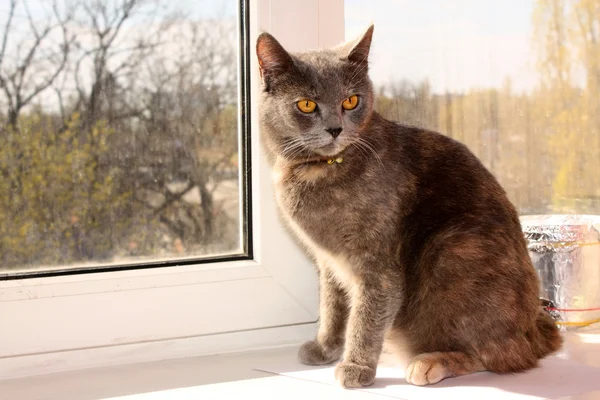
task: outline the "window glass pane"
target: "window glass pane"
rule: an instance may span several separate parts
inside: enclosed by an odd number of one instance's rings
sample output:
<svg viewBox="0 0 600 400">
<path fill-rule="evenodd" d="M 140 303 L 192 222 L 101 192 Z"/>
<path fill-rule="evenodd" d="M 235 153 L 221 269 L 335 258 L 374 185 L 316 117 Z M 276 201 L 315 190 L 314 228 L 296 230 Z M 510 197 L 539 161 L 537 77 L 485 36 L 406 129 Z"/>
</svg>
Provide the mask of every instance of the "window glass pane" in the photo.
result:
<svg viewBox="0 0 600 400">
<path fill-rule="evenodd" d="M 454 1 L 436 0 L 410 1 L 384 0 L 345 0 L 346 38 L 357 36 L 373 20 L 376 26 L 371 58 L 371 74 L 378 91 L 377 109 L 385 116 L 405 123 L 439 131 L 465 143 L 498 178 L 522 214 L 567 213 L 600 213 L 600 48 L 600 1 L 596 0 L 458 0 Z"/>
<path fill-rule="evenodd" d="M 236 0 L 57 0 L 3 1 L 0 7 L 0 67 L 0 273 L 123 265 L 244 254 L 245 232 L 242 166 L 244 158 L 238 97 L 240 92 L 240 3 Z"/>
</svg>

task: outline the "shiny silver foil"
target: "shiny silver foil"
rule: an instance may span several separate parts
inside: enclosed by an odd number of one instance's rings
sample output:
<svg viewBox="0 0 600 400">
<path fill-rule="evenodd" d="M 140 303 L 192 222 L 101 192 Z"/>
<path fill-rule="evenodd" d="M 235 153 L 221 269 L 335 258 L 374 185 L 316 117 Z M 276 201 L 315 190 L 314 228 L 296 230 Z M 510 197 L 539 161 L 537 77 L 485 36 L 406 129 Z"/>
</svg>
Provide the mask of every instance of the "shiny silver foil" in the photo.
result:
<svg viewBox="0 0 600 400">
<path fill-rule="evenodd" d="M 528 243 L 529 252 L 541 282 L 540 297 L 553 303 L 559 311 L 553 314 L 560 326 L 570 330 L 580 329 L 584 326 L 571 325 L 600 318 L 600 310 L 592 311 L 584 311 L 584 309 L 600 308 L 600 216 L 580 215 L 536 215 L 521 217 L 522 228 Z M 574 311 L 563 311 L 559 309 L 566 309 Z"/>
</svg>

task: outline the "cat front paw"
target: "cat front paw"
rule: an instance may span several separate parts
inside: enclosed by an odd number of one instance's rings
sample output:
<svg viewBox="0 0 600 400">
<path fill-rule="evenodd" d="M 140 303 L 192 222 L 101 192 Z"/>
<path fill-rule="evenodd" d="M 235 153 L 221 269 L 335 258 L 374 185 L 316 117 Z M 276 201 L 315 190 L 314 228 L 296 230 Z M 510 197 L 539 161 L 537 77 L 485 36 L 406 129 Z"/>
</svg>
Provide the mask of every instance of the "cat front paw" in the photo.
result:
<svg viewBox="0 0 600 400">
<path fill-rule="evenodd" d="M 329 364 L 339 359 L 342 352 L 342 348 L 331 349 L 327 349 L 317 342 L 315 341 L 308 341 L 301 346 L 298 353 L 298 358 L 301 363 L 308 365 L 322 365 Z"/>
<path fill-rule="evenodd" d="M 450 375 L 449 372 L 442 362 L 432 353 L 424 353 L 414 358 L 411 362 L 406 370 L 405 379 L 407 383 L 417 386 L 422 386 L 434 384 L 439 382 Z"/>
<path fill-rule="evenodd" d="M 349 362 L 340 362 L 335 369 L 335 376 L 342 386 L 346 388 L 358 388 L 368 386 L 374 384 L 377 369 Z"/>
</svg>

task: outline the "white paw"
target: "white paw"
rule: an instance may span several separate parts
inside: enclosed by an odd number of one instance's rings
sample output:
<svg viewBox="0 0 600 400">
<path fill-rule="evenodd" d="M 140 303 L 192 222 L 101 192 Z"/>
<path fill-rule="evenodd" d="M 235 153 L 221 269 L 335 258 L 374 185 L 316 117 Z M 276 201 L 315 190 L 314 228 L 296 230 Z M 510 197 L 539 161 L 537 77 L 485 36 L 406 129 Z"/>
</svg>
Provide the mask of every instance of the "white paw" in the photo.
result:
<svg viewBox="0 0 600 400">
<path fill-rule="evenodd" d="M 423 354 L 415 357 L 411 362 L 406 370 L 405 378 L 408 383 L 418 386 L 423 386 L 437 383 L 450 375 L 448 371 L 435 355 L 429 354 Z"/>
</svg>

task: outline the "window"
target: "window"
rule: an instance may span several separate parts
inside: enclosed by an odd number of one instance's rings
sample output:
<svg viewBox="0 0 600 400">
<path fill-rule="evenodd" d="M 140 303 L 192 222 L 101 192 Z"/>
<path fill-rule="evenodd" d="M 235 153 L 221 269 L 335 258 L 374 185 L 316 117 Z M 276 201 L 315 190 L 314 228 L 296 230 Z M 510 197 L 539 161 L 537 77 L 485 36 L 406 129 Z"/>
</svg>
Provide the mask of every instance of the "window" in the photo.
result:
<svg viewBox="0 0 600 400">
<path fill-rule="evenodd" d="M 385 117 L 444 133 L 466 144 L 498 178 L 521 214 L 571 213 L 600 214 L 600 114 L 600 3 L 596 1 L 515 0 L 503 1 L 462 0 L 458 1 L 431 0 L 416 2 L 386 0 L 375 2 L 364 0 L 345 0 L 346 37 L 357 35 L 373 20 L 376 26 L 371 59 L 371 74 L 378 91 L 377 108 Z"/>
<path fill-rule="evenodd" d="M 28 276 L 56 271 L 105 269 L 189 262 L 202 258 L 250 256 L 248 244 L 251 215 L 246 212 L 249 198 L 244 193 L 248 169 L 246 113 L 240 112 L 240 99 L 247 103 L 246 57 L 240 46 L 246 35 L 246 24 L 239 25 L 239 2 L 228 0 L 206 2 L 201 6 L 184 1 L 162 2 L 158 0 L 55 2 L 36 1 L 5 1 L 2 7 L 2 52 L 0 104 L 0 169 L 2 173 L 0 205 L 0 275 Z"/>
<path fill-rule="evenodd" d="M 98 200 L 95 224 L 116 221 L 106 226 L 131 228 L 133 233 L 96 231 L 101 240 L 109 239 L 108 254 L 95 249 L 90 257 L 79 260 L 74 257 L 39 262 L 26 253 L 20 261 L 2 265 L 0 285 L 0 375 L 4 378 L 59 370 L 207 354 L 301 341 L 314 336 L 318 300 L 315 269 L 281 224 L 275 206 L 269 168 L 261 152 L 256 115 L 258 75 L 254 53 L 254 38 L 263 30 L 274 33 L 290 51 L 333 45 L 344 40 L 343 1 L 243 0 L 196 1 L 114 0 L 106 2 L 87 0 L 79 3 L 101 8 L 101 14 L 116 11 L 119 5 L 135 4 L 139 14 L 122 25 L 125 31 L 137 25 L 148 41 L 164 20 L 174 22 L 161 27 L 159 44 L 169 43 L 173 45 L 163 57 L 154 45 L 133 57 L 114 56 L 127 69 L 141 58 L 150 64 L 145 70 L 128 73 L 126 80 L 105 73 L 99 107 L 102 117 L 92 131 L 118 141 L 113 153 L 98 154 L 100 175 L 116 191 L 115 182 L 127 178 L 132 185 L 151 185 L 154 178 L 166 179 L 164 197 L 156 198 L 153 207 L 160 207 L 166 196 L 174 200 L 167 215 L 178 224 L 191 222 L 179 246 L 174 239 L 150 238 L 158 231 L 172 236 L 171 228 L 154 215 L 140 205 L 136 212 L 146 211 L 119 225 L 118 213 Z M 21 111 L 18 121 L 39 135 L 48 134 L 53 140 L 57 121 L 43 114 L 64 112 L 72 134 L 90 132 L 80 127 L 86 120 L 84 113 L 74 116 L 69 111 L 80 94 L 62 95 L 63 111 L 53 85 Z M 188 176 L 198 171 L 193 163 L 210 162 L 207 189 L 213 191 L 214 242 L 190 243 L 196 232 L 188 211 L 202 220 L 204 213 L 193 188 L 182 198 L 173 199 L 189 186 Z M 213 65 L 224 66 L 230 75 L 208 74 L 203 84 L 215 82 L 217 87 L 192 86 L 200 65 L 188 65 L 180 80 L 170 81 L 167 73 L 200 55 L 214 56 Z M 229 56 L 221 59 L 223 48 L 208 54 L 200 41 L 198 52 L 185 52 L 181 47 L 193 37 L 190 21 L 204 20 L 211 19 L 209 28 L 202 22 L 197 33 L 200 40 L 205 30 L 217 29 L 216 43 L 231 46 Z M 138 117 L 126 116 L 115 126 L 101 119 L 127 112 L 141 101 L 148 101 L 154 113 L 144 113 Z M 43 18 L 57 18 L 53 9 L 35 8 L 30 0 L 29 6 L 39 32 L 43 32 Z M 32 29 L 21 0 L 16 1 L 19 11 L 13 16 L 21 35 Z M 81 222 L 67 210 L 59 220 L 65 233 Z M 57 161 L 54 168 L 72 168 L 58 154 L 68 155 L 73 143 L 55 150 Z M 63 77 L 74 72 L 64 69 L 55 83 L 68 90 L 78 83 Z M 2 28 L 10 14 L 10 2 L 4 2 L 0 9 Z M 27 230 L 24 243 L 34 243 L 39 224 Z M 83 76 L 80 83 L 91 95 L 93 73 Z M 72 188 L 74 179 L 89 182 L 69 170 L 65 185 Z M 142 130 L 147 118 L 165 126 L 152 125 L 154 132 Z M 62 29 L 56 30 L 50 42 L 61 44 Z M 49 55 L 40 62 L 54 65 L 60 58 Z M 94 72 L 92 56 L 80 70 Z M 73 18 L 83 18 L 89 11 L 85 9 L 73 13 Z M 210 254 L 242 255 L 218 260 Z M 0 159 L 2 165 L 19 165 L 15 160 Z M 31 152 L 49 148 L 24 144 Z M 28 205 L 43 218 L 47 210 Z M 87 151 L 94 153 L 112 143 L 107 142 Z M 61 176 L 36 166 L 54 180 Z M 142 91 L 126 91 L 121 85 L 133 85 Z M 75 54 L 90 44 L 72 45 Z M 205 129 L 215 134 L 184 135 Z M 128 141 L 141 139 L 149 148 L 133 147 L 142 144 Z M 46 102 L 53 102 L 55 109 L 45 112 Z M 239 152 L 226 158 L 224 148 Z M 48 118 L 27 119 L 38 112 Z M 136 230 L 131 220 L 148 230 Z M 121 238 L 138 240 L 136 246 Z M 58 210 L 67 201 L 58 199 Z M 20 273 L 37 274 L 26 279 Z M 51 247 L 49 238 L 40 242 Z M 227 234 L 228 242 L 217 238 Z M 62 7 L 67 0 L 56 2 Z"/>
</svg>

